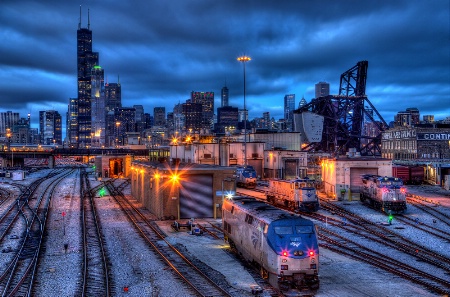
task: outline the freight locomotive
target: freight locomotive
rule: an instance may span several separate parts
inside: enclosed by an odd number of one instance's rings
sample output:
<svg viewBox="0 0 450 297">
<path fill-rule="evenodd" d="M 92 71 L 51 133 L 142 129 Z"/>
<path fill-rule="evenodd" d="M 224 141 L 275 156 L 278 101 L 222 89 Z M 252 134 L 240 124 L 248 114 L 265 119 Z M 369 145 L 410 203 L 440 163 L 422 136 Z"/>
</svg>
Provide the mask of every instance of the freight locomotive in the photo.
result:
<svg viewBox="0 0 450 297">
<path fill-rule="evenodd" d="M 360 195 L 360 200 L 364 203 L 368 203 L 372 208 L 379 209 L 389 214 L 394 213 L 400 213 L 405 211 L 407 207 L 406 202 L 406 190 L 401 179 L 396 177 L 384 177 L 376 175 L 363 175 L 362 178 L 363 184 Z"/>
<path fill-rule="evenodd" d="M 258 267 L 263 278 L 267 278 L 271 285 L 283 291 L 294 289 L 305 290 L 316 290 L 319 286 L 319 251 L 316 231 L 313 222 L 298 215 L 275 207 L 250 197 L 238 196 L 231 199 L 225 199 L 222 210 L 223 214 L 223 229 L 230 246 L 240 254 L 248 261 Z"/>
<path fill-rule="evenodd" d="M 317 193 L 316 195 L 315 181 L 308 178 L 302 178 L 304 179 L 286 180 L 273 179 L 269 180 L 269 185 L 266 191 L 266 197 L 268 202 L 275 205 L 281 205 L 293 211 L 316 212 L 319 208 L 319 203 Z"/>
<path fill-rule="evenodd" d="M 256 188 L 257 175 L 256 170 L 252 167 L 254 166 L 246 165 L 248 166 L 237 167 L 236 172 L 237 177 L 237 181 L 236 182 L 238 187 L 252 189 Z"/>
</svg>

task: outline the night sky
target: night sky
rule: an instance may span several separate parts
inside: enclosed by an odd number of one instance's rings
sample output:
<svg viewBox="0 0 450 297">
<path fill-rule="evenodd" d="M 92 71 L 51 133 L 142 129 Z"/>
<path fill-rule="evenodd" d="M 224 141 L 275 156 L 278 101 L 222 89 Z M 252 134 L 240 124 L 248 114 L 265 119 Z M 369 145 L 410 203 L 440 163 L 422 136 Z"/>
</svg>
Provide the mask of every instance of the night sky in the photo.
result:
<svg viewBox="0 0 450 297">
<path fill-rule="evenodd" d="M 122 105 L 128 107 L 140 103 L 152 116 L 154 106 L 166 106 L 166 111 L 172 111 L 174 105 L 189 98 L 191 91 L 215 91 L 215 109 L 220 106 L 220 90 L 225 85 L 230 89 L 230 105 L 243 109 L 243 65 L 235 60 L 244 53 L 253 59 L 246 66 L 247 90 L 246 104 L 249 111 L 249 119 L 260 117 L 267 110 L 274 119 L 283 118 L 283 99 L 285 94 L 296 94 L 296 108 L 303 95 L 308 102 L 314 97 L 314 85 L 320 81 L 329 82 L 331 94 L 338 94 L 340 75 L 364 59 L 369 62 L 366 95 L 387 122 L 392 121 L 395 114 L 409 107 L 417 107 L 422 115 L 434 114 L 437 121 L 450 115 L 450 0 L 396 1 L 313 1 L 217 0 L 123 1 L 0 0 L 0 111 L 19 112 L 22 118 L 31 112 L 33 127 L 38 127 L 38 111 L 56 109 L 63 115 L 64 127 L 69 98 L 77 96 L 76 57 L 76 34 L 82 5 L 82 27 L 87 27 L 87 11 L 90 10 L 90 28 L 93 32 L 93 51 L 100 52 L 100 66 L 105 69 L 106 82 L 116 82 L 119 75 L 122 88 Z"/>
</svg>

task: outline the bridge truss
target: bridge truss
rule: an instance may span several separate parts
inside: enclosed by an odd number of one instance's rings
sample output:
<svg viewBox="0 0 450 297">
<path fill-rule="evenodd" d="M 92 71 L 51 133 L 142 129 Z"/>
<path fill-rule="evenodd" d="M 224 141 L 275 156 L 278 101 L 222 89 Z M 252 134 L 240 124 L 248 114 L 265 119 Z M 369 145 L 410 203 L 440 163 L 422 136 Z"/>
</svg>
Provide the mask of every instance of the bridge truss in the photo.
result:
<svg viewBox="0 0 450 297">
<path fill-rule="evenodd" d="M 340 78 L 340 82 L 339 95 L 330 95 L 313 99 L 312 101 L 294 112 L 295 113 L 300 113 L 308 111 L 324 116 L 324 123 L 322 137 L 320 142 L 309 143 L 303 150 L 308 151 L 320 151 L 327 152 L 337 155 L 345 155 L 350 148 L 354 148 L 363 156 L 381 156 L 381 133 L 386 130 L 388 126 L 384 120 L 365 94 L 368 63 L 367 61 L 360 61 L 353 67 L 342 74 Z"/>
</svg>

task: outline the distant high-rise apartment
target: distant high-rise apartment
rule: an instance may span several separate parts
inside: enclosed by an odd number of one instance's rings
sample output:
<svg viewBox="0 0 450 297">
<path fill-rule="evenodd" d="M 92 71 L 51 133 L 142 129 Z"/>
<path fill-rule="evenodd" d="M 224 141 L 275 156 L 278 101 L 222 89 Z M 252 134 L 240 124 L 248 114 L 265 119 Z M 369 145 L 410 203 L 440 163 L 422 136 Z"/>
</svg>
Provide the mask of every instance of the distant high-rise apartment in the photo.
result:
<svg viewBox="0 0 450 297">
<path fill-rule="evenodd" d="M 179 132 L 185 130 L 185 117 L 183 113 L 183 107 L 181 103 L 179 103 L 175 105 L 173 110 L 174 122 L 174 130 L 175 132 Z"/>
<path fill-rule="evenodd" d="M 106 83 L 105 86 L 105 101 L 107 111 L 111 111 L 115 109 L 115 108 L 119 108 L 122 107 L 121 98 L 121 86 L 119 82 L 117 83 Z"/>
<path fill-rule="evenodd" d="M 287 130 L 290 131 L 292 130 L 293 126 L 293 112 L 295 108 L 295 94 L 288 94 L 284 96 L 284 118 L 286 122 Z"/>
<path fill-rule="evenodd" d="M 114 145 L 116 136 L 116 129 L 115 125 L 116 125 L 114 114 L 114 110 L 122 107 L 121 98 L 121 85 L 118 79 L 118 83 L 105 83 L 105 101 L 106 123 L 106 129 L 105 138 L 106 138 L 105 142 L 109 145 Z"/>
<path fill-rule="evenodd" d="M 136 114 L 135 116 L 136 111 L 135 108 L 125 107 L 116 108 L 114 114 L 116 126 L 116 145 L 123 145 L 125 142 L 126 132 L 136 132 L 136 124 L 135 120 Z"/>
<path fill-rule="evenodd" d="M 416 125 L 420 123 L 420 113 L 418 109 L 416 108 L 407 108 L 406 111 L 402 111 L 398 112 L 396 116 L 394 118 L 394 126 L 398 127 L 399 126 L 411 126 Z"/>
<path fill-rule="evenodd" d="M 264 112 L 263 115 L 263 121 L 264 123 L 263 128 L 269 129 L 271 128 L 270 113 L 268 112 Z"/>
<path fill-rule="evenodd" d="M 315 85 L 315 98 L 323 97 L 324 96 L 328 96 L 330 93 L 330 88 L 329 83 L 325 82 L 320 82 L 316 84 Z"/>
<path fill-rule="evenodd" d="M 77 134 L 74 133 L 69 135 L 71 143 L 86 145 L 91 143 L 92 121 L 91 107 L 92 71 L 94 66 L 99 65 L 99 53 L 92 51 L 92 31 L 90 30 L 89 11 L 88 14 L 88 23 L 87 28 L 81 28 L 81 9 L 80 7 L 80 18 L 77 33 L 77 74 L 78 88 L 77 107 L 75 111 L 77 114 Z"/>
<path fill-rule="evenodd" d="M 155 107 L 154 110 L 154 125 L 157 126 L 165 126 L 166 124 L 166 116 L 165 107 Z"/>
<path fill-rule="evenodd" d="M 407 107 L 406 112 L 409 112 L 411 115 L 411 124 L 414 125 L 420 124 L 420 110 L 419 112 L 418 108 L 412 107 L 414 108 L 408 108 Z"/>
<path fill-rule="evenodd" d="M 182 104 L 182 114 L 184 115 L 185 129 L 191 132 L 198 132 L 201 130 L 202 126 L 202 104 L 198 103 L 194 103 L 190 100 L 187 100 L 186 103 Z"/>
<path fill-rule="evenodd" d="M 221 91 L 221 107 L 229 106 L 229 89 L 225 86 L 224 86 Z"/>
<path fill-rule="evenodd" d="M 239 109 L 238 114 L 239 112 L 238 118 L 239 116 L 239 122 L 244 122 L 244 119 L 247 119 L 248 122 L 248 110 L 243 111 L 245 110 L 243 109 Z M 249 128 L 251 127 L 246 127 Z"/>
<path fill-rule="evenodd" d="M 211 129 L 213 125 L 214 109 L 214 92 L 196 92 L 192 91 L 191 94 L 191 102 L 193 103 L 197 103 L 202 105 L 202 118 L 201 120 L 202 124 L 202 128 L 207 129 Z"/>
<path fill-rule="evenodd" d="M 27 120 L 27 118 L 20 118 L 18 122 L 14 125 L 12 129 L 13 135 L 14 141 L 13 139 L 12 143 L 27 144 L 31 144 L 32 142 L 30 127 L 30 123 L 29 116 Z"/>
<path fill-rule="evenodd" d="M 423 121 L 426 123 L 434 123 L 434 115 L 423 115 Z"/>
<path fill-rule="evenodd" d="M 61 116 L 58 111 L 52 110 L 45 111 L 39 111 L 39 128 L 41 143 L 46 145 L 57 144 L 62 144 L 62 121 Z"/>
<path fill-rule="evenodd" d="M 6 132 L 6 129 L 12 129 L 12 128 L 19 120 L 19 113 L 10 111 L 6 111 L 8 112 L 0 112 L 0 134 L 1 136 L 5 136 Z"/>
<path fill-rule="evenodd" d="M 238 107 L 225 106 L 217 109 L 217 127 L 222 131 L 226 131 L 228 126 L 228 130 L 232 129 L 233 130 L 237 129 L 238 123 Z"/>
</svg>

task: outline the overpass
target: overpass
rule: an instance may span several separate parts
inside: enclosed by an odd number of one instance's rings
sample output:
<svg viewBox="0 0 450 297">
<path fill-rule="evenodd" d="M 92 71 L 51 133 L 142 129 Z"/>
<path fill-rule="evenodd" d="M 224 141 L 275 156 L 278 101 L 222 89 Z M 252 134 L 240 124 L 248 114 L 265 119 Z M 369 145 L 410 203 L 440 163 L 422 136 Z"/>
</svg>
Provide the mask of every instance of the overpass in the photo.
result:
<svg viewBox="0 0 450 297">
<path fill-rule="evenodd" d="M 42 149 L 31 149 L 26 147 L 22 148 L 15 147 L 5 151 L 0 151 L 0 157 L 3 161 L 1 165 L 3 167 L 8 167 L 12 165 L 23 167 L 24 165 L 24 159 L 48 159 L 48 164 L 54 164 L 55 158 L 74 156 L 78 156 L 85 160 L 89 160 L 91 156 L 106 155 L 122 156 L 126 155 L 137 156 L 143 156 L 147 157 L 162 149 L 147 149 L 107 148 L 90 148 L 86 149 L 66 148 Z"/>
</svg>

